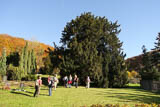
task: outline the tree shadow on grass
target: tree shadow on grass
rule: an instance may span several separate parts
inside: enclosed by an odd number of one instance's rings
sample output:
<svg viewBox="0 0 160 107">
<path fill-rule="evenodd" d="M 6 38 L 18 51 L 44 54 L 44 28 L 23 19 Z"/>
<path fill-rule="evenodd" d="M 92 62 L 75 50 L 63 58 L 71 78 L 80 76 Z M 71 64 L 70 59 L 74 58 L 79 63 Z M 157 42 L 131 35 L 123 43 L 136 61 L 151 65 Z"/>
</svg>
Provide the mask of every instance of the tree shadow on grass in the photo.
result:
<svg viewBox="0 0 160 107">
<path fill-rule="evenodd" d="M 139 86 L 128 86 L 125 88 L 130 89 L 141 89 L 141 87 Z"/>
<path fill-rule="evenodd" d="M 116 98 L 123 99 L 125 102 L 126 100 L 129 101 L 127 100 L 132 101 L 136 101 L 144 103 L 149 103 L 147 104 L 153 103 L 160 104 L 160 99 L 159 101 L 160 97 L 159 96 L 155 96 L 151 95 L 147 94 L 149 95 L 139 95 L 139 93 L 135 94 L 124 94 L 123 92 L 123 95 L 116 95 Z"/>
<path fill-rule="evenodd" d="M 102 95 L 108 98 L 116 98 L 120 99 L 117 101 L 122 102 L 132 102 L 134 101 L 142 103 L 146 103 L 148 104 L 153 103 L 160 104 L 160 100 L 158 99 L 160 99 L 160 95 L 158 93 L 154 93 L 146 90 L 133 88 L 130 88 L 126 89 L 130 91 L 128 92 L 126 91 L 125 93 L 123 89 L 123 92 L 119 92 L 111 91 L 108 92 L 108 90 L 101 92 L 100 91 L 96 94 L 98 95 Z"/>
<path fill-rule="evenodd" d="M 50 89 L 45 88 L 41 88 L 41 90 L 48 90 Z"/>
<path fill-rule="evenodd" d="M 21 92 L 23 91 L 11 91 L 11 93 L 15 94 L 24 95 L 29 97 L 33 97 L 34 93 L 35 92 L 25 91 Z M 49 96 L 46 94 L 38 94 L 44 96 Z M 27 93 L 28 93 L 28 94 L 27 95 Z M 29 95 L 30 94 L 32 95 Z"/>
<path fill-rule="evenodd" d="M 27 96 L 29 97 L 33 97 L 33 95 L 29 95 L 25 93 L 13 91 L 10 93 L 17 94 Z"/>
</svg>

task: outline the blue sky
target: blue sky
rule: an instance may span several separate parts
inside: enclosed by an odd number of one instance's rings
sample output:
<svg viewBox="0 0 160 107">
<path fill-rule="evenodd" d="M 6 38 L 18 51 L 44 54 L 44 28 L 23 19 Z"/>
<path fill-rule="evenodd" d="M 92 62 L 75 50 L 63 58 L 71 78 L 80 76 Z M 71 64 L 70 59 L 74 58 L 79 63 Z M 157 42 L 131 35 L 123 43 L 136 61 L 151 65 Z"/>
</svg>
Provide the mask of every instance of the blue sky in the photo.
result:
<svg viewBox="0 0 160 107">
<path fill-rule="evenodd" d="M 87 12 L 92 12 L 96 16 L 104 16 L 110 21 L 114 22 L 118 19 L 118 22 L 121 26 L 122 31 L 118 36 L 123 43 L 123 47 L 124 51 L 127 55 L 127 58 L 138 55 L 142 53 L 141 49 L 142 45 L 146 45 L 147 49 L 149 50 L 154 47 L 155 39 L 160 31 L 160 13 L 159 15 L 160 8 L 159 3 L 160 5 L 160 0 L 0 0 L 0 34 L 5 33 L 14 36 L 23 38 L 27 40 L 33 39 L 46 44 L 53 46 L 53 42 L 56 42 L 56 44 L 60 45 L 59 42 L 61 37 L 61 33 L 63 30 L 67 22 L 69 22 L 74 19 L 82 13 Z"/>
</svg>

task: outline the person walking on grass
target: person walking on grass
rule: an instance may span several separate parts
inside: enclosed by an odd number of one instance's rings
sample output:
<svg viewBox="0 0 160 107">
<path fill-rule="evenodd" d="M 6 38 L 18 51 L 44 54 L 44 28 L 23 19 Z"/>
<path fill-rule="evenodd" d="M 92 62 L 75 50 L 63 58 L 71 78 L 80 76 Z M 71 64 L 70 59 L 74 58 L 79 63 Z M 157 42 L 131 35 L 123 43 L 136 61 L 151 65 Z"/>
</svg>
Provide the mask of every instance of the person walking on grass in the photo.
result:
<svg viewBox="0 0 160 107">
<path fill-rule="evenodd" d="M 78 87 L 78 83 L 79 79 L 78 79 L 77 75 L 75 75 L 74 80 L 74 84 L 77 89 Z"/>
<path fill-rule="evenodd" d="M 69 79 L 68 83 L 70 89 L 71 88 L 72 80 L 72 76 L 70 74 Z"/>
<path fill-rule="evenodd" d="M 89 76 L 87 76 L 86 81 L 86 88 L 90 88 L 90 80 Z"/>
<path fill-rule="evenodd" d="M 40 76 L 38 76 L 36 81 L 35 84 L 35 90 L 34 97 L 38 97 L 38 96 L 40 93 L 40 88 L 42 84 L 42 81 Z"/>
</svg>

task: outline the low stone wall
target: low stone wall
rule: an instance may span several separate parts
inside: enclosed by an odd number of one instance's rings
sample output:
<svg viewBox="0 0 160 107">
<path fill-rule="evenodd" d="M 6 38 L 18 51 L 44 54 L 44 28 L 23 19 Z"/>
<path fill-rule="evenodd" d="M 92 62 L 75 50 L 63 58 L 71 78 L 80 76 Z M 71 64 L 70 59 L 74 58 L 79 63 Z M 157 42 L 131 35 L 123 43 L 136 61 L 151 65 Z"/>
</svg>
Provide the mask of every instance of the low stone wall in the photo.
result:
<svg viewBox="0 0 160 107">
<path fill-rule="evenodd" d="M 140 81 L 141 87 L 142 88 L 146 90 L 149 90 L 155 92 L 156 92 L 160 91 L 160 81 L 146 80 L 142 80 Z"/>
</svg>

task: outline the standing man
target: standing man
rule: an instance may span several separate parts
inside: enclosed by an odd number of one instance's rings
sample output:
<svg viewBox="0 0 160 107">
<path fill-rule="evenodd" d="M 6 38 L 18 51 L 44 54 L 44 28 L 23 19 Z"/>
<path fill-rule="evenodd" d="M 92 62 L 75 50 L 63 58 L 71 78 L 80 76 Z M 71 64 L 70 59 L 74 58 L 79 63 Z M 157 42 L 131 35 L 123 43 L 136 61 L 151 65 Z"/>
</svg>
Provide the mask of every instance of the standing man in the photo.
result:
<svg viewBox="0 0 160 107">
<path fill-rule="evenodd" d="M 68 86 L 68 77 L 66 75 L 63 79 L 65 87 L 67 88 Z"/>
</svg>

